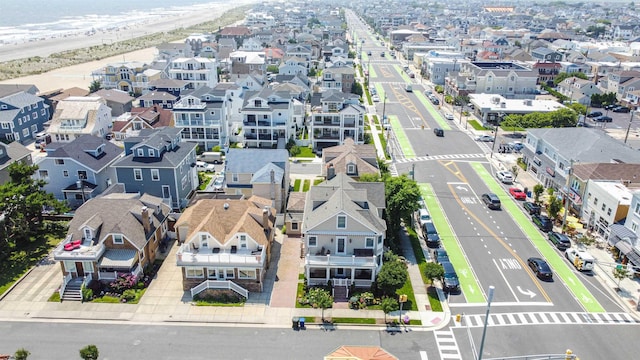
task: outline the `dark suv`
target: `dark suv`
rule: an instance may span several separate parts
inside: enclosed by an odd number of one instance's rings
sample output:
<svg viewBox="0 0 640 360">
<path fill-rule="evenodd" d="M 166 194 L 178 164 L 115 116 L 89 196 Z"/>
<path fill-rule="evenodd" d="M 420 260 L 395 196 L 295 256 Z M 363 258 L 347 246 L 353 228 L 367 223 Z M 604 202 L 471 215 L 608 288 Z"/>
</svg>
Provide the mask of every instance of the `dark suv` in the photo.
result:
<svg viewBox="0 0 640 360">
<path fill-rule="evenodd" d="M 437 263 L 448 262 L 449 258 L 447 253 L 445 249 L 440 248 L 433 250 L 433 260 Z"/>
<path fill-rule="evenodd" d="M 440 244 L 440 240 L 439 235 L 435 226 L 432 222 L 427 222 L 423 224 L 423 231 L 425 238 L 427 246 L 431 248 L 437 248 Z"/>
<path fill-rule="evenodd" d="M 481 196 L 482 200 L 487 206 L 489 209 L 496 210 L 500 210 L 501 206 L 501 204 L 500 200 L 496 194 L 492 193 L 486 193 Z"/>
<path fill-rule="evenodd" d="M 552 231 L 548 233 L 548 237 L 551 242 L 559 249 L 561 250 L 565 250 L 571 246 L 571 243 L 569 238 L 565 235 L 557 232 Z"/>
<path fill-rule="evenodd" d="M 533 223 L 536 224 L 537 227 L 544 232 L 549 232 L 553 230 L 553 224 L 551 220 L 546 216 L 542 215 L 534 215 L 532 218 Z"/>
<path fill-rule="evenodd" d="M 523 208 L 531 215 L 539 215 L 541 212 L 541 207 L 538 205 L 532 202 L 524 202 L 523 204 Z"/>
<path fill-rule="evenodd" d="M 456 293 L 460 291 L 460 283 L 454 268 L 452 264 L 447 261 L 441 263 L 444 269 L 443 283 L 443 287 L 444 291 L 452 293 Z"/>
</svg>

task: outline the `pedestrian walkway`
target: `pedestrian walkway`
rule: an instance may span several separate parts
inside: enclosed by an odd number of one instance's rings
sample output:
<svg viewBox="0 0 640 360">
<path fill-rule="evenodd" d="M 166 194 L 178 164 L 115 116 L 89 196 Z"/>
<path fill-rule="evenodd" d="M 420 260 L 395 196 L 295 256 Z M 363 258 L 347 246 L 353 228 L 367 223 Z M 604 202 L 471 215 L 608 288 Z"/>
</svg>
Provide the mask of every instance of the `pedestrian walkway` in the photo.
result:
<svg viewBox="0 0 640 360">
<path fill-rule="evenodd" d="M 441 359 L 453 360 L 462 359 L 462 355 L 461 354 L 454 335 L 452 330 L 436 330 L 434 334 L 439 354 Z"/>
<path fill-rule="evenodd" d="M 396 163 L 405 163 L 426 161 L 435 160 L 450 160 L 473 159 L 479 159 L 486 160 L 486 154 L 482 153 L 474 153 L 472 154 L 454 154 L 432 155 L 422 156 L 411 158 L 401 158 L 396 160 Z"/>
<path fill-rule="evenodd" d="M 569 324 L 600 325 L 635 325 L 640 324 L 640 320 L 628 313 L 598 313 L 576 312 L 523 312 L 521 313 L 491 313 L 487 322 L 487 326 L 503 326 L 526 325 L 560 325 Z M 486 316 L 481 314 L 474 314 L 468 315 L 464 314 L 461 322 L 455 322 L 455 327 L 483 327 Z"/>
</svg>

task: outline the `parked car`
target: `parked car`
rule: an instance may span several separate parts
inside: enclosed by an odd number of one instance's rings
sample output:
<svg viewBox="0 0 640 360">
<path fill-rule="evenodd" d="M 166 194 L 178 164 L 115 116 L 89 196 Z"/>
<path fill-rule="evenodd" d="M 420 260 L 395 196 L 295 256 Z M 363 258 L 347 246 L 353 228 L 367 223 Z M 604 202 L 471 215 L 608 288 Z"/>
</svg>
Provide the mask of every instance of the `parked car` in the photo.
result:
<svg viewBox="0 0 640 360">
<path fill-rule="evenodd" d="M 622 106 L 619 106 L 612 109 L 613 112 L 622 113 L 628 113 L 630 112 L 630 108 Z"/>
<path fill-rule="evenodd" d="M 552 221 L 548 217 L 543 215 L 537 214 L 532 217 L 533 222 L 538 228 L 544 232 L 549 232 L 553 230 L 553 225 Z"/>
<path fill-rule="evenodd" d="M 496 210 L 500 210 L 501 206 L 501 203 L 497 195 L 493 193 L 486 193 L 481 196 L 482 200 L 489 209 Z"/>
<path fill-rule="evenodd" d="M 444 117 L 446 118 L 444 119 L 450 120 L 454 120 L 454 118 L 453 114 L 449 113 L 445 113 Z"/>
<path fill-rule="evenodd" d="M 203 161 L 196 161 L 196 170 L 199 172 L 215 172 L 215 167 L 213 164 L 209 164 Z"/>
<path fill-rule="evenodd" d="M 213 190 L 216 192 L 223 192 L 224 190 L 223 185 L 224 187 L 224 177 L 222 176 L 218 176 L 214 181 L 213 186 Z"/>
<path fill-rule="evenodd" d="M 532 202 L 524 202 L 523 204 L 523 208 L 531 215 L 539 215 L 541 212 L 541 207 L 538 205 Z"/>
<path fill-rule="evenodd" d="M 372 101 L 377 102 L 381 101 L 380 100 L 380 97 L 379 96 L 374 94 L 371 98 L 372 98 Z"/>
<path fill-rule="evenodd" d="M 514 180 L 514 176 L 512 172 L 510 171 L 498 171 L 496 174 L 497 179 L 501 181 L 502 183 L 507 184 L 512 184 Z"/>
<path fill-rule="evenodd" d="M 593 256 L 586 251 L 582 250 L 579 250 L 575 248 L 568 248 L 565 252 L 565 256 L 574 266 L 577 270 L 582 271 L 589 271 L 593 270 L 595 260 Z"/>
<path fill-rule="evenodd" d="M 551 281 L 553 277 L 553 273 L 546 261 L 540 258 L 532 257 L 527 260 L 528 265 L 534 273 L 539 279 Z"/>
<path fill-rule="evenodd" d="M 372 55 L 372 52 L 371 51 L 367 51 L 367 55 L 370 56 Z"/>
<path fill-rule="evenodd" d="M 485 142 L 492 142 L 494 141 L 494 137 L 490 135 L 480 135 L 475 138 L 476 141 Z"/>
<path fill-rule="evenodd" d="M 440 240 L 439 235 L 435 226 L 432 222 L 425 222 L 422 227 L 425 238 L 425 239 L 427 246 L 431 248 L 435 248 L 439 247 L 440 243 Z"/>
<path fill-rule="evenodd" d="M 610 110 L 615 108 L 619 106 L 620 105 L 614 104 L 607 104 L 609 105 L 605 105 L 604 108 L 606 110 Z"/>
<path fill-rule="evenodd" d="M 381 57 L 385 57 L 385 52 L 381 52 L 380 55 Z"/>
<path fill-rule="evenodd" d="M 603 112 L 597 111 L 592 111 L 591 113 L 587 114 L 587 117 L 591 118 L 595 118 L 596 117 L 604 115 L 601 113 Z"/>
<path fill-rule="evenodd" d="M 442 262 L 449 261 L 448 255 L 445 249 L 441 248 L 440 248 L 433 250 L 433 259 L 436 263 L 441 264 Z"/>
<path fill-rule="evenodd" d="M 561 250 L 565 250 L 571 246 L 571 242 L 568 236 L 565 235 L 557 232 L 552 231 L 548 233 L 548 238 L 557 248 Z"/>
<path fill-rule="evenodd" d="M 460 284 L 457 275 L 453 266 L 450 262 L 446 261 L 441 263 L 444 269 L 443 284 L 443 290 L 447 292 L 460 292 Z"/>
<path fill-rule="evenodd" d="M 519 200 L 524 200 L 526 199 L 526 195 L 522 189 L 515 187 L 511 187 L 510 189 L 509 187 L 509 192 L 514 199 Z"/>
<path fill-rule="evenodd" d="M 524 148 L 524 144 L 523 143 L 518 141 L 513 141 L 515 142 L 510 142 L 509 144 L 515 151 L 519 151 L 523 149 Z"/>
<path fill-rule="evenodd" d="M 420 227 L 422 227 L 424 223 L 433 221 L 432 220 L 431 217 L 427 209 L 426 208 L 422 208 L 418 210 L 418 215 Z"/>
<path fill-rule="evenodd" d="M 602 115 L 594 118 L 593 119 L 594 122 L 605 122 L 609 123 L 612 122 L 613 119 L 611 117 Z"/>
<path fill-rule="evenodd" d="M 441 128 L 434 128 L 434 134 L 439 137 L 444 137 L 444 130 Z"/>
</svg>

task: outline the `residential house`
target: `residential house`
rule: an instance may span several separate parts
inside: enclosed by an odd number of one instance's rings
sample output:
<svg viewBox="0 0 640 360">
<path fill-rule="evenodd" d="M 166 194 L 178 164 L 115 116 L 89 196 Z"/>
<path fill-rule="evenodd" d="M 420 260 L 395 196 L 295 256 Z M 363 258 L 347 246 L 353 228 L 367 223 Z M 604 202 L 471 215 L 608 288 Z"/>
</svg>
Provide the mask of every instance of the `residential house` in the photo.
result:
<svg viewBox="0 0 640 360">
<path fill-rule="evenodd" d="M 151 91 L 137 98 L 139 102 L 140 107 L 145 107 L 145 108 L 157 106 L 161 107 L 164 109 L 172 109 L 179 98 L 167 92 L 161 91 Z"/>
<path fill-rule="evenodd" d="M 577 102 L 586 106 L 591 103 L 591 96 L 594 94 L 602 94 L 602 90 L 597 85 L 591 81 L 582 79 L 575 77 L 570 77 L 559 83 L 556 90 L 569 98 L 569 101 Z"/>
<path fill-rule="evenodd" d="M 114 120 L 113 124 L 112 133 L 115 139 L 119 141 L 131 136 L 139 136 L 141 129 L 151 129 L 165 127 L 174 127 L 173 114 L 171 110 L 168 110 L 156 105 L 151 107 L 140 107 L 131 109 L 131 112 L 122 115 Z"/>
<path fill-rule="evenodd" d="M 250 51 L 255 52 L 262 51 L 264 47 L 260 41 L 254 37 L 255 38 L 249 38 L 243 41 L 241 46 L 239 50 L 244 51 Z"/>
<path fill-rule="evenodd" d="M 192 47 L 190 43 L 178 43 L 172 42 L 170 43 L 164 43 L 156 46 L 158 52 L 156 56 L 156 60 L 163 60 L 170 61 L 177 58 L 189 58 L 194 56 L 194 52 Z"/>
<path fill-rule="evenodd" d="M 205 86 L 212 88 L 218 83 L 218 64 L 216 60 L 208 58 L 192 57 L 194 58 L 178 58 L 171 61 L 169 66 L 168 73 L 170 78 L 176 80 L 187 81 L 187 88 L 196 89 Z"/>
<path fill-rule="evenodd" d="M 606 92 L 612 92 L 616 93 L 617 98 L 620 99 L 624 98 L 626 93 L 638 89 L 637 83 L 637 79 L 640 79 L 640 71 L 632 71 L 625 70 L 621 71 L 615 71 L 609 72 L 605 82 L 606 86 Z M 637 84 L 633 86 L 626 86 L 629 81 L 635 84 Z"/>
<path fill-rule="evenodd" d="M 559 62 L 563 60 L 563 54 L 557 51 L 544 47 L 539 47 L 531 50 L 531 55 L 534 60 L 538 62 Z"/>
<path fill-rule="evenodd" d="M 58 89 L 46 92 L 41 92 L 37 95 L 45 99 L 45 103 L 50 106 L 50 112 L 52 115 L 55 110 L 58 102 L 67 98 L 71 96 L 78 96 L 82 97 L 87 96 L 90 94 L 87 88 L 72 87 L 67 89 Z"/>
<path fill-rule="evenodd" d="M 257 73 L 262 75 L 266 73 L 266 64 L 263 52 L 232 51 L 229 55 L 229 60 L 231 61 L 230 74 L 244 74 Z"/>
<path fill-rule="evenodd" d="M 271 253 L 271 245 L 274 239 L 275 229 L 275 210 L 271 208 L 269 199 L 253 196 L 246 200 L 216 199 L 204 199 L 187 208 L 176 223 L 177 240 L 182 244 L 176 253 L 177 265 L 182 268 L 183 290 L 192 290 L 192 295 L 207 288 L 221 288 L 233 290 L 246 297 L 249 292 L 262 292 Z"/>
<path fill-rule="evenodd" d="M 321 87 L 325 89 L 336 89 L 344 93 L 351 93 L 353 89 L 354 81 L 354 77 L 355 71 L 353 67 L 348 67 L 333 67 L 325 69 L 322 73 Z"/>
<path fill-rule="evenodd" d="M 111 116 L 116 117 L 128 112 L 131 111 L 133 101 L 135 98 L 131 97 L 128 93 L 120 90 L 113 89 L 105 90 L 107 89 L 102 89 L 93 93 L 92 96 L 98 96 L 104 99 L 107 105 L 111 110 Z"/>
<path fill-rule="evenodd" d="M 538 76 L 537 71 L 519 64 L 508 62 L 472 62 L 461 64 L 461 70 L 457 73 L 450 74 L 450 82 L 447 86 L 448 94 L 453 96 L 464 95 L 471 93 L 497 94 L 509 99 L 533 99 L 537 93 L 536 87 Z"/>
<path fill-rule="evenodd" d="M 224 175 L 227 194 L 244 194 L 247 198 L 253 195 L 271 200 L 271 206 L 279 212 L 283 211 L 285 205 L 290 183 L 289 154 L 286 149 L 238 149 L 232 148 L 226 153 Z"/>
<path fill-rule="evenodd" d="M 618 24 L 613 27 L 613 31 L 612 38 L 616 40 L 629 40 L 640 33 L 640 25 L 636 24 Z"/>
<path fill-rule="evenodd" d="M 9 142 L 16 141 L 21 144 L 25 144 L 35 139 L 35 135 L 44 130 L 44 123 L 50 119 L 50 106 L 46 104 L 44 99 L 35 95 L 38 90 L 34 85 L 24 85 L 0 84 L 0 138 Z"/>
<path fill-rule="evenodd" d="M 532 67 L 534 71 L 537 71 L 538 75 L 538 84 L 543 85 L 554 86 L 554 81 L 557 76 L 560 72 L 561 64 L 554 62 L 536 62 Z"/>
<path fill-rule="evenodd" d="M 225 92 L 214 93 L 213 89 L 204 86 L 197 89 L 191 90 L 184 92 L 180 100 L 174 104 L 173 112 L 174 120 L 174 126 L 181 131 L 181 137 L 183 141 L 187 141 L 198 145 L 202 148 L 208 150 L 216 146 L 224 147 L 227 141 L 228 109 L 228 100 Z"/>
<path fill-rule="evenodd" d="M 162 78 L 162 71 L 152 68 L 150 64 L 143 62 L 123 62 L 108 64 L 104 67 L 91 73 L 94 81 L 99 81 L 102 89 L 117 89 L 126 92 L 140 95 L 146 93 L 149 89 L 149 82 Z"/>
<path fill-rule="evenodd" d="M 291 98 L 290 94 L 286 92 L 277 92 L 270 88 L 266 87 L 257 92 L 253 92 L 249 91 L 245 93 L 245 98 L 241 112 L 243 119 L 244 146 L 252 148 L 276 148 L 280 142 L 283 149 L 285 143 L 297 132 L 296 125 L 300 121 L 296 121 L 293 116 L 295 108 L 304 106 L 299 100 Z M 305 116 L 298 111 L 299 116 Z"/>
<path fill-rule="evenodd" d="M 59 261 L 64 279 L 60 292 L 64 293 L 67 285 L 75 280 L 88 280 L 113 281 L 123 274 L 133 274 L 139 278 L 145 269 L 152 265 L 156 259 L 160 245 L 167 235 L 169 213 L 171 209 L 158 198 L 148 195 L 114 193 L 89 200 L 76 210 L 69 224 L 67 236 L 53 251 L 53 260 Z"/>
<path fill-rule="evenodd" d="M 324 182 L 310 188 L 306 197 L 303 224 L 303 231 L 305 262 L 305 276 L 309 285 L 326 285 L 330 280 L 334 289 L 352 286 L 369 288 L 372 284 L 382 265 L 386 224 L 382 217 L 385 208 L 384 183 L 378 182 L 358 182 L 339 172 L 335 177 L 328 179 Z"/>
<path fill-rule="evenodd" d="M 9 171 L 9 166 L 14 163 L 20 162 L 26 165 L 32 165 L 32 157 L 31 151 L 21 144 L 15 141 L 8 144 L 0 142 L 0 186 L 10 180 Z"/>
<path fill-rule="evenodd" d="M 69 142 L 55 142 L 46 146 L 46 156 L 37 158 L 38 171 L 33 178 L 46 181 L 43 190 L 54 195 L 56 199 L 66 202 L 71 208 L 75 209 L 87 201 L 99 195 L 109 187 L 116 182 L 116 171 L 111 166 L 123 155 L 123 150 L 119 147 L 101 137 L 90 135 L 82 135 Z"/>
<path fill-rule="evenodd" d="M 327 178 L 331 178 L 337 173 L 343 173 L 357 180 L 364 174 L 380 176 L 380 171 L 378 165 L 378 159 L 376 149 L 373 144 L 356 144 L 352 138 L 346 138 L 343 144 L 322 149 L 322 175 Z"/>
<path fill-rule="evenodd" d="M 287 204 L 284 216 L 284 226 L 286 229 L 286 233 L 288 237 L 299 237 L 302 233 L 302 226 L 304 214 L 304 207 L 306 196 L 306 192 L 299 192 L 291 191 L 287 200 Z"/>
<path fill-rule="evenodd" d="M 585 191 L 587 195 L 583 200 L 583 212 L 582 217 L 585 221 L 588 228 L 607 239 L 610 237 L 610 229 L 612 225 L 617 224 L 624 228 L 623 224 L 629 212 L 632 198 L 632 194 L 631 190 L 618 181 L 606 181 L 588 180 Z"/>
<path fill-rule="evenodd" d="M 112 165 L 116 169 L 117 181 L 124 186 L 126 192 L 146 194 L 159 197 L 173 209 L 181 209 L 186 206 L 189 194 L 199 186 L 198 178 L 196 169 L 194 165 L 196 161 L 196 144 L 180 141 L 180 129 L 174 128 L 141 129 L 138 137 L 127 137 L 124 141 L 125 155 Z"/>
<path fill-rule="evenodd" d="M 311 141 L 314 151 L 319 152 L 324 148 L 341 144 L 348 138 L 352 138 L 356 144 L 364 144 L 364 118 L 365 110 L 359 102 L 359 98 L 357 95 L 344 93 L 336 90 L 328 90 L 321 93 L 313 94 L 311 98 L 311 105 L 312 109 L 310 127 L 311 137 Z"/>
<path fill-rule="evenodd" d="M 76 138 L 87 134 L 102 137 L 111 132 L 112 120 L 111 109 L 106 105 L 106 101 L 101 97 L 97 96 L 91 96 L 89 97 L 69 97 L 59 102 L 53 115 L 48 131 L 51 136 L 53 142 L 68 142 L 72 141 Z"/>
<path fill-rule="evenodd" d="M 283 61 L 278 68 L 278 74 L 289 75 L 295 75 L 300 74 L 307 75 L 310 69 L 308 68 L 309 62 L 305 58 L 299 57 L 287 56 Z"/>
<path fill-rule="evenodd" d="M 181 93 L 187 89 L 188 82 L 184 80 L 170 79 L 165 78 L 161 78 L 149 82 L 149 91 L 157 91 L 169 93 L 179 99 Z"/>
</svg>

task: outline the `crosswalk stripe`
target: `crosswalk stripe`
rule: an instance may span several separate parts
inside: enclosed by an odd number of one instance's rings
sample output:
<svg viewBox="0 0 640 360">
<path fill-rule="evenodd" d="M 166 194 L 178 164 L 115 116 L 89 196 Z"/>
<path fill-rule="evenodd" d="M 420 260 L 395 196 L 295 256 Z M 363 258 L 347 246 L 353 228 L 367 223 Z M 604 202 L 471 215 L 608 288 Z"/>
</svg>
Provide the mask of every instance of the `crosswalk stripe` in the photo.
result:
<svg viewBox="0 0 640 360">
<path fill-rule="evenodd" d="M 548 314 L 551 319 L 552 324 L 553 323 L 557 323 L 560 322 L 558 317 L 556 313 L 550 313 Z"/>
<path fill-rule="evenodd" d="M 428 357 L 426 351 L 421 351 L 419 352 L 421 360 L 428 360 Z"/>
<path fill-rule="evenodd" d="M 487 323 L 488 326 L 530 325 L 545 324 L 618 324 L 622 325 L 629 324 L 640 324 L 639 320 L 627 313 L 589 313 L 567 312 L 527 312 L 525 313 L 498 313 L 490 314 Z M 455 324 L 459 327 L 480 327 L 484 326 L 485 315 L 480 314 L 464 315 L 464 320 L 460 323 Z M 444 339 L 446 333 L 439 336 Z"/>
</svg>

